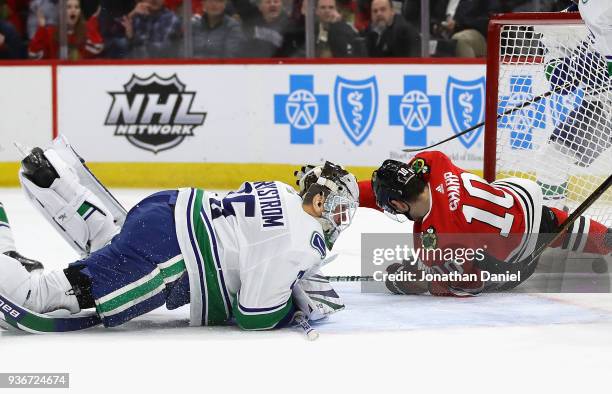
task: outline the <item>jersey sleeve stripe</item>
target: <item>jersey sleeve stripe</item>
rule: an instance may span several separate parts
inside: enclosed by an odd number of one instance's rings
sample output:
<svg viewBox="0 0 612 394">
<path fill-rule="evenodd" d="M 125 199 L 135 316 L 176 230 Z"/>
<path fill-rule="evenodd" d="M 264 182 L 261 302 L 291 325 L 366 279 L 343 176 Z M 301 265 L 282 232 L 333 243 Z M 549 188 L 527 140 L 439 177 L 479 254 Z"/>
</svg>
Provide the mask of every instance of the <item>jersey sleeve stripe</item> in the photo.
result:
<svg viewBox="0 0 612 394">
<path fill-rule="evenodd" d="M 229 297 L 222 270 L 218 250 L 218 245 L 214 230 L 210 221 L 206 213 L 202 207 L 201 211 L 201 215 L 206 225 L 208 230 L 209 240 L 212 247 L 214 261 L 216 268 L 217 274 L 218 284 L 222 291 L 224 301 L 224 305 L 226 310 L 227 315 L 229 316 L 231 309 L 231 301 Z"/>
<path fill-rule="evenodd" d="M 207 318 L 206 284 L 201 261 L 202 257 L 199 250 L 196 245 L 193 225 L 192 220 L 193 215 L 192 214 L 195 197 L 195 189 L 191 189 L 189 197 L 188 208 L 186 214 L 186 219 L 190 246 L 196 263 L 198 276 L 197 277 L 199 284 L 199 288 L 201 295 L 202 321 L 199 324 L 206 324 Z M 189 276 L 195 273 L 189 272 Z M 195 291 L 192 289 L 190 284 L 190 291 Z"/>
<path fill-rule="evenodd" d="M 195 245 L 197 249 L 195 255 L 199 261 L 198 268 L 198 272 L 200 276 L 200 281 L 204 283 L 205 287 L 204 291 L 206 298 L 205 313 L 203 313 L 203 324 L 207 325 L 212 324 L 223 324 L 230 316 L 230 309 L 228 304 L 228 300 L 223 296 L 228 294 L 219 278 L 222 269 L 216 267 L 213 250 L 216 245 L 216 238 L 214 232 L 210 232 L 206 224 L 208 218 L 203 208 L 206 199 L 203 190 L 197 190 L 194 203 L 191 207 L 192 226 L 190 228 L 190 237 L 195 241 Z"/>
<path fill-rule="evenodd" d="M 236 319 L 236 323 L 243 329 L 248 330 L 265 330 L 275 328 L 293 309 L 293 304 L 290 296 L 286 304 L 280 305 L 280 309 L 266 313 L 259 313 L 255 314 L 249 313 L 243 313 L 242 309 L 244 308 L 239 303 L 237 299 L 234 306 L 234 315 Z M 246 308 L 247 309 L 270 309 L 268 308 Z"/>
<path fill-rule="evenodd" d="M 252 308 L 246 307 L 242 305 L 238 302 L 238 308 L 241 313 L 245 315 L 268 313 L 274 312 L 281 309 L 286 306 L 287 303 L 285 302 L 279 305 L 271 307 L 257 308 Z"/>
</svg>

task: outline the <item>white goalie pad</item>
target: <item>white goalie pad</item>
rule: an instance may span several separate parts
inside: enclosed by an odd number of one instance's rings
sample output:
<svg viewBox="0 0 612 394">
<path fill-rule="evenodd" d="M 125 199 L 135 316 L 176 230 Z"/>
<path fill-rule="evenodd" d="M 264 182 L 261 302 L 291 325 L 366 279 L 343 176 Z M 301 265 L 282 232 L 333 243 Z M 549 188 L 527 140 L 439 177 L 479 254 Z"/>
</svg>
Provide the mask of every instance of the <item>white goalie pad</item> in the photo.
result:
<svg viewBox="0 0 612 394">
<path fill-rule="evenodd" d="M 22 170 L 19 173 L 19 178 L 26 195 L 43 215 L 58 231 L 67 242 L 83 257 L 109 243 L 113 236 L 118 233 L 126 217 L 126 211 L 108 191 L 87 168 L 82 160 L 72 148 L 64 137 L 60 136 L 53 141 L 52 145 L 44 150 L 45 155 L 60 177 L 54 180 L 49 188 L 43 188 L 39 187 L 25 177 Z"/>
<path fill-rule="evenodd" d="M 292 295 L 296 307 L 304 313 L 310 321 L 316 321 L 324 318 L 345 308 L 345 306 L 340 297 L 333 288 L 328 280 L 319 273 L 299 280 L 293 288 Z"/>
</svg>

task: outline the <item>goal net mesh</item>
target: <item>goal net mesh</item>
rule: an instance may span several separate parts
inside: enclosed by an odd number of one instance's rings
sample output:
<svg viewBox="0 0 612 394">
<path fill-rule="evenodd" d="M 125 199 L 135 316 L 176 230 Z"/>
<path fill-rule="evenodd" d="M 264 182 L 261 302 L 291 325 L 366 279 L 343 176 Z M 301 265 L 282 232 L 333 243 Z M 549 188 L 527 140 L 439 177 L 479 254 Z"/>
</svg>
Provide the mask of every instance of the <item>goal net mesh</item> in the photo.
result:
<svg viewBox="0 0 612 394">
<path fill-rule="evenodd" d="M 571 211 L 589 196 L 612 172 L 612 85 L 604 59 L 595 51 L 587 30 L 582 23 L 539 24 L 529 21 L 522 25 L 511 24 L 502 26 L 498 37 L 500 48 L 498 90 L 498 115 L 525 102 L 551 91 L 551 96 L 497 119 L 496 166 L 496 178 L 511 177 L 527 177 L 537 181 L 542 189 L 546 205 Z M 587 211 L 587 215 L 612 227 L 612 189 L 610 189 Z"/>
</svg>

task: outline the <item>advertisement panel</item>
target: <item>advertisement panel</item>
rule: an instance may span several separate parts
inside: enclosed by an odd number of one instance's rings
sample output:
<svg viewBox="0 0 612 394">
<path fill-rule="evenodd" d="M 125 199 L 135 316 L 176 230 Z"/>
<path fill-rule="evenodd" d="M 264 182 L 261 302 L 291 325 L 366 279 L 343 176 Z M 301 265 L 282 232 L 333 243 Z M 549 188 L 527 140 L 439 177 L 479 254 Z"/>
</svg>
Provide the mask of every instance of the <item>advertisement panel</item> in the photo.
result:
<svg viewBox="0 0 612 394">
<path fill-rule="evenodd" d="M 84 65 L 58 67 L 58 131 L 66 135 L 88 160 L 98 162 L 256 163 L 285 164 L 311 163 L 326 159 L 354 166 L 376 166 L 387 158 L 406 159 L 411 157 L 400 150 L 409 147 L 421 147 L 437 142 L 484 120 L 485 65 L 476 64 L 413 64 L 342 64 L 296 65 Z M 442 149 L 462 167 L 478 170 L 482 169 L 483 127 L 443 145 Z"/>
<path fill-rule="evenodd" d="M 18 142 L 26 146 L 38 146 L 48 144 L 52 137 L 52 70 L 50 66 L 35 66 L 21 67 L 1 66 L 0 71 L 0 87 L 2 94 L 0 94 L 0 162 L 16 162 L 22 158 L 13 143 Z"/>
</svg>

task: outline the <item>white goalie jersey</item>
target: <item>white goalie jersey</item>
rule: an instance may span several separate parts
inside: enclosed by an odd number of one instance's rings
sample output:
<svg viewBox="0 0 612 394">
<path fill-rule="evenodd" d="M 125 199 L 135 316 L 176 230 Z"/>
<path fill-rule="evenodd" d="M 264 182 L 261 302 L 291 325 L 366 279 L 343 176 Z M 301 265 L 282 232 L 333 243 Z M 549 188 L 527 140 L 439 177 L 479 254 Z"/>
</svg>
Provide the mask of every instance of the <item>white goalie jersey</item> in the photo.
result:
<svg viewBox="0 0 612 394">
<path fill-rule="evenodd" d="M 292 308 L 291 294 L 293 286 L 305 273 L 320 264 L 327 252 L 321 226 L 318 221 L 303 210 L 301 197 L 288 185 L 278 182 L 245 182 L 239 190 L 223 196 L 197 189 L 180 189 L 175 208 L 176 231 L 189 276 L 192 325 L 209 324 L 222 324 L 233 316 L 241 327 L 248 329 L 265 329 L 273 327 L 286 316 Z"/>
<path fill-rule="evenodd" d="M 610 63 L 612 62 L 612 3 L 608 0 L 580 0 L 579 5 L 580 14 L 592 36 L 594 48 Z"/>
</svg>

